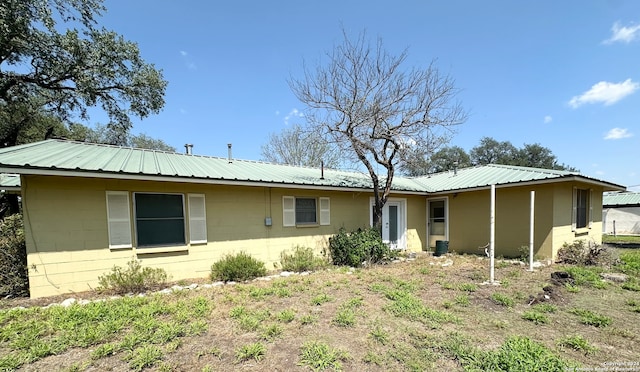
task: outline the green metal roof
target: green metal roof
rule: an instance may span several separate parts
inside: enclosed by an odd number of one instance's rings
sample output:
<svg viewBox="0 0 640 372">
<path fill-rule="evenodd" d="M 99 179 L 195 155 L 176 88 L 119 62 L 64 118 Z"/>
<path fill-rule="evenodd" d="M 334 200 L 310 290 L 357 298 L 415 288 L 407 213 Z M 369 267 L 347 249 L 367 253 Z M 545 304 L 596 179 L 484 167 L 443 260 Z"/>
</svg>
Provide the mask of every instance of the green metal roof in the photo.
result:
<svg viewBox="0 0 640 372">
<path fill-rule="evenodd" d="M 260 162 L 168 152 L 61 140 L 48 140 L 29 144 L 0 149 L 0 173 L 50 174 L 93 177 L 156 180 L 180 182 L 241 184 L 268 184 L 285 187 L 320 188 L 373 189 L 369 174 L 334 170 L 291 166 Z M 417 178 L 394 177 L 393 190 L 400 192 L 433 193 L 452 192 L 487 187 L 492 184 L 501 185 L 514 185 L 530 182 L 540 183 L 550 180 L 566 180 L 577 179 L 584 182 L 602 184 L 606 190 L 625 190 L 623 186 L 589 178 L 570 172 L 500 165 L 486 165 L 445 172 Z"/>
<path fill-rule="evenodd" d="M 633 206 L 635 205 L 640 206 L 640 192 L 623 192 L 619 193 L 607 193 L 603 194 L 603 207 L 612 206 Z"/>
<path fill-rule="evenodd" d="M 0 149 L 0 167 L 4 171 L 31 174 L 57 174 L 74 172 L 78 175 L 121 178 L 153 179 L 169 177 L 178 182 L 188 180 L 195 182 L 220 181 L 224 183 L 236 183 L 240 182 L 364 189 L 372 189 L 370 178 L 367 174 L 326 169 L 322 172 L 321 168 L 300 167 L 242 160 L 186 154 L 61 140 L 47 140 L 40 142 Z M 396 191 L 422 192 L 422 188 L 411 179 L 399 178 L 393 184 Z"/>
<path fill-rule="evenodd" d="M 19 190 L 21 185 L 20 180 L 20 175 L 16 174 L 0 174 L 0 190 Z"/>
<path fill-rule="evenodd" d="M 618 190 L 624 189 L 623 186 L 612 184 L 608 182 L 585 177 L 576 172 L 514 166 L 493 164 L 471 167 L 434 174 L 417 178 L 415 180 L 423 185 L 427 191 L 434 193 L 451 192 L 490 187 L 493 184 L 497 186 L 530 183 L 539 183 L 554 180 L 564 180 L 574 179 L 589 183 L 599 183 L 605 185 L 605 189 Z"/>
</svg>

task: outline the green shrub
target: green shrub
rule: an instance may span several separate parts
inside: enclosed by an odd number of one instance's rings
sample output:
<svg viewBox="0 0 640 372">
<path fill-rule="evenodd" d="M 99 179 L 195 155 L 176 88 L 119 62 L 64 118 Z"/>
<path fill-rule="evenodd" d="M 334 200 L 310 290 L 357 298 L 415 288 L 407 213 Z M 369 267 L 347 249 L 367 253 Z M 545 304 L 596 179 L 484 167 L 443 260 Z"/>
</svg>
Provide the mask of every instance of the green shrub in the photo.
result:
<svg viewBox="0 0 640 372">
<path fill-rule="evenodd" d="M 250 255 L 244 252 L 240 252 L 234 255 L 229 254 L 219 261 L 213 264 L 211 268 L 211 274 L 210 276 L 212 280 L 231 281 L 243 281 L 253 279 L 258 277 L 265 276 L 267 271 L 264 263 L 254 258 Z"/>
<path fill-rule="evenodd" d="M 358 229 L 349 233 L 342 227 L 337 234 L 329 238 L 329 251 L 331 259 L 334 265 L 343 266 L 359 267 L 365 264 L 375 264 L 392 257 L 393 253 L 387 244 L 384 243 L 378 231 L 374 228 Z"/>
<path fill-rule="evenodd" d="M 127 263 L 127 268 L 116 266 L 112 268 L 111 272 L 99 277 L 99 290 L 106 291 L 111 291 L 119 294 L 144 292 L 148 290 L 157 288 L 165 284 L 168 278 L 166 271 L 160 268 L 151 268 L 147 267 L 143 268 L 138 260 L 133 259 Z"/>
<path fill-rule="evenodd" d="M 507 295 L 499 293 L 493 293 L 491 296 L 492 301 L 497 304 L 503 306 L 511 308 L 515 305 L 515 300 Z"/>
<path fill-rule="evenodd" d="M 525 312 L 524 312 L 522 316 L 523 319 L 531 321 L 536 324 L 545 324 L 549 322 L 549 318 L 544 314 L 534 310 L 530 310 Z"/>
<path fill-rule="evenodd" d="M 618 268 L 625 273 L 629 275 L 640 277 L 640 251 L 634 251 L 630 252 L 626 252 L 621 255 L 620 260 L 620 264 Z"/>
<path fill-rule="evenodd" d="M 280 260 L 283 270 L 296 272 L 311 271 L 319 269 L 325 266 L 326 262 L 323 258 L 314 256 L 313 249 L 309 247 L 295 246 L 291 254 L 283 251 L 280 255 Z"/>
<path fill-rule="evenodd" d="M 4 297 L 8 296 L 13 297 L 29 297 L 29 289 L 27 263 L 26 248 L 22 215 L 18 213 L 5 218 L 0 223 L 0 296 Z"/>
<path fill-rule="evenodd" d="M 586 339 L 579 335 L 574 336 L 568 336 L 563 338 L 558 341 L 558 346 L 563 347 L 567 347 L 573 349 L 577 351 L 583 351 L 586 355 L 591 354 L 597 351 L 598 349 L 590 344 Z"/>
<path fill-rule="evenodd" d="M 609 317 L 604 315 L 598 314 L 586 309 L 575 308 L 568 311 L 571 313 L 576 315 L 580 317 L 580 322 L 586 325 L 591 325 L 597 327 L 605 327 L 609 325 L 613 320 Z"/>
</svg>

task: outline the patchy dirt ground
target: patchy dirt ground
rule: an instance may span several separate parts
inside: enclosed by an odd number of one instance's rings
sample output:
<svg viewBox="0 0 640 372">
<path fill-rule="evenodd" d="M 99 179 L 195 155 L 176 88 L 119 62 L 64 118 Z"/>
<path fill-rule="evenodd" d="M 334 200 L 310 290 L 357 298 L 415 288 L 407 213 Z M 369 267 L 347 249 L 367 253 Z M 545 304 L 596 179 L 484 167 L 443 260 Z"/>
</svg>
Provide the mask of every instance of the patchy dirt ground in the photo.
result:
<svg viewBox="0 0 640 372">
<path fill-rule="evenodd" d="M 205 316 L 206 330 L 199 335 L 182 337 L 157 345 L 162 355 L 146 369 L 162 371 L 276 371 L 309 370 L 301 361 L 301 349 L 306 342 L 322 342 L 349 355 L 339 362 L 344 370 L 357 371 L 422 370 L 462 370 L 460 363 L 446 353 L 440 352 L 437 343 L 460 334 L 482 349 L 496 349 L 511 335 L 526 336 L 545 345 L 563 358 L 591 367 L 599 367 L 608 362 L 640 362 L 640 314 L 627 305 L 631 299 L 639 299 L 638 293 L 622 289 L 619 284 L 609 284 L 603 289 L 582 287 L 578 293 L 569 292 L 561 281 L 552 279 L 552 273 L 563 270 L 561 265 L 540 268 L 533 272 L 526 271 L 526 266 L 514 261 L 497 261 L 496 278 L 502 285 L 487 284 L 489 260 L 483 257 L 450 255 L 437 258 L 421 253 L 415 260 L 356 270 L 337 268 L 316 272 L 306 276 L 297 275 L 269 280 L 193 290 L 185 290 L 164 296 L 174 302 L 200 298 L 210 304 L 210 310 Z M 127 371 L 133 368 L 125 350 L 98 358 L 91 356 L 101 343 L 84 348 L 75 348 L 22 365 L 21 370 Z M 388 309 L 390 300 L 378 290 L 382 286 L 406 286 L 426 307 L 452 315 L 457 321 L 427 322 L 393 315 Z M 583 324 L 570 310 L 580 307 L 611 317 L 611 325 L 599 328 Z M 540 302 L 552 304 L 558 309 L 547 315 L 549 323 L 537 324 L 523 318 L 523 314 Z M 231 314 L 240 306 L 251 312 L 266 314 L 254 331 L 245 327 Z M 17 306 L 39 306 L 61 301 L 71 296 L 58 296 L 54 298 L 2 300 L 0 306 L 4 309 Z M 559 339 L 574 335 L 583 336 L 597 351 L 591 353 L 558 346 Z M 259 342 L 265 346 L 264 356 L 258 360 L 239 360 L 238 353 L 241 347 Z M 353 324 L 343 327 L 336 320 L 345 307 L 357 302 Z M 272 339 L 264 339 L 264 329 L 276 325 L 282 332 Z M 103 343 L 120 343 L 131 330 L 127 328 Z M 291 322 L 278 321 L 278 313 L 291 310 L 296 315 Z M 511 299 L 514 304 L 507 306 L 494 301 L 495 293 Z M 109 297 L 88 292 L 72 296 L 77 299 Z M 14 352 L 8 344 L 0 342 L 0 356 Z M 385 335 L 385 343 L 379 340 L 380 333 Z M 323 298 L 327 301 L 316 305 L 318 298 Z"/>
</svg>

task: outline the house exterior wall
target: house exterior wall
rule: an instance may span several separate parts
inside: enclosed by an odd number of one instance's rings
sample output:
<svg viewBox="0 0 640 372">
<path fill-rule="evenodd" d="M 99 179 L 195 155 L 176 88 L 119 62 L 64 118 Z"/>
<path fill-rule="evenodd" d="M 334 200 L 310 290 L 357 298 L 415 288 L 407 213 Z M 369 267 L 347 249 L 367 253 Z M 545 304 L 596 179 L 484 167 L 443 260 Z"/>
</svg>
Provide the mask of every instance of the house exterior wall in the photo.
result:
<svg viewBox="0 0 640 372">
<path fill-rule="evenodd" d="M 602 197 L 603 189 L 600 187 L 572 182 L 570 183 L 559 183 L 554 185 L 553 224 L 553 254 L 552 258 L 555 259 L 558 251 L 565 243 L 569 244 L 580 239 L 590 243 L 601 244 L 602 240 Z M 572 229 L 573 197 L 574 188 L 582 188 L 591 190 L 591 198 L 590 202 L 591 212 L 591 227 Z"/>
<path fill-rule="evenodd" d="M 640 207 L 636 206 L 617 206 L 613 207 L 603 208 L 602 219 L 603 217 L 603 228 L 602 232 L 606 234 L 629 235 L 640 235 Z"/>
<path fill-rule="evenodd" d="M 602 189 L 570 182 L 562 182 L 529 186 L 501 188 L 496 188 L 496 224 L 495 247 L 497 256 L 516 257 L 523 255 L 521 250 L 527 249 L 529 244 L 530 192 L 535 191 L 534 257 L 541 259 L 555 259 L 558 251 L 565 242 L 569 243 L 581 239 L 601 244 L 602 202 Z M 482 253 L 482 247 L 488 244 L 490 239 L 490 190 L 481 190 L 449 195 L 449 215 L 450 237 L 449 250 L 467 253 Z M 572 226 L 573 204 L 573 187 L 591 188 L 592 192 L 591 228 L 584 228 L 573 231 Z"/>
<path fill-rule="evenodd" d="M 297 245 L 312 247 L 319 253 L 326 246 L 328 237 L 336 233 L 341 226 L 348 230 L 369 226 L 370 193 L 235 186 L 50 176 L 22 176 L 22 187 L 31 297 L 38 297 L 89 290 L 98 286 L 98 277 L 110 271 L 114 265 L 123 266 L 133 258 L 139 259 L 143 266 L 164 268 L 176 280 L 208 276 L 213 263 L 228 254 L 243 251 L 266 263 L 268 269 L 278 262 L 282 251 L 291 249 Z M 134 192 L 180 193 L 185 195 L 189 193 L 204 194 L 206 206 L 207 243 L 168 247 L 138 248 L 135 243 L 135 226 L 132 201 Z M 330 226 L 283 227 L 283 196 L 330 197 Z M 109 249 L 106 191 L 129 191 L 132 235 L 134 240 L 133 248 Z M 393 195 L 407 200 L 407 248 L 416 252 L 424 248 L 426 219 L 424 196 Z M 265 226 L 265 217 L 272 217 L 272 226 Z"/>
</svg>

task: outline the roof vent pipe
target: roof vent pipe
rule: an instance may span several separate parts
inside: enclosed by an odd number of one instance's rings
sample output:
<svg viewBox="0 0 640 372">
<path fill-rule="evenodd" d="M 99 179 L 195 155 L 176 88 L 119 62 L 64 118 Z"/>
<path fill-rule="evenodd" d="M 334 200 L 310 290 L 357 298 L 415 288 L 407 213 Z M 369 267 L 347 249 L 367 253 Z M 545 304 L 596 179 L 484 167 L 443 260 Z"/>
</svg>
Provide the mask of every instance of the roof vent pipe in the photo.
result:
<svg viewBox="0 0 640 372">
<path fill-rule="evenodd" d="M 454 171 L 454 175 L 457 175 L 458 162 L 457 160 L 453 162 Z"/>
<path fill-rule="evenodd" d="M 189 155 L 192 155 L 193 144 L 186 144 L 184 145 L 185 149 L 185 153 Z"/>
<path fill-rule="evenodd" d="M 232 161 L 232 145 L 230 142 L 228 145 L 228 161 L 231 165 Z"/>
<path fill-rule="evenodd" d="M 321 175 L 320 179 L 323 180 L 324 180 L 324 162 L 325 161 L 321 160 Z"/>
</svg>

